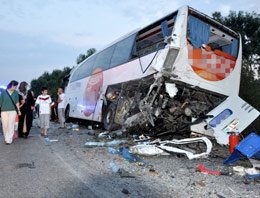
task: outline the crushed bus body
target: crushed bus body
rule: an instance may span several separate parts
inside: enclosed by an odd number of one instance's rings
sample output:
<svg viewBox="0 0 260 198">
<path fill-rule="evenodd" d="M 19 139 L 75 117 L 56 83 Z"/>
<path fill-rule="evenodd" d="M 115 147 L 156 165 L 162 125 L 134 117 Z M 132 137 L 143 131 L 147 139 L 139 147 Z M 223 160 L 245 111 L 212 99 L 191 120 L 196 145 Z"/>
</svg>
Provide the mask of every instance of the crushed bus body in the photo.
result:
<svg viewBox="0 0 260 198">
<path fill-rule="evenodd" d="M 178 133 L 188 137 L 191 131 L 215 137 L 220 144 L 228 144 L 228 132 L 232 131 L 241 132 L 253 121 L 259 116 L 259 112 L 238 96 L 240 83 L 242 56 L 241 38 L 238 34 L 207 16 L 185 5 L 177 11 L 141 29 L 135 31 L 123 37 L 90 57 L 73 70 L 66 91 L 66 116 L 102 122 L 107 130 L 113 130 L 120 127 L 125 128 L 137 129 L 143 133 L 153 137 L 164 136 L 171 136 Z"/>
</svg>

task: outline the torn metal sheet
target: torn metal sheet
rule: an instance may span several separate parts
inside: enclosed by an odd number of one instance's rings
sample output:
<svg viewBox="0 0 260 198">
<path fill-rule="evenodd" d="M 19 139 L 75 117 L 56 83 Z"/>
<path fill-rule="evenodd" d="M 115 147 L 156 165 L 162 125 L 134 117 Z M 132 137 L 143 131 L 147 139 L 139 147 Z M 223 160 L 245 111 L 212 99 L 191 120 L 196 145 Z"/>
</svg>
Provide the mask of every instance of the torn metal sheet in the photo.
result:
<svg viewBox="0 0 260 198">
<path fill-rule="evenodd" d="M 199 138 L 190 138 L 179 140 L 162 141 L 158 147 L 164 150 L 171 152 L 177 153 L 186 154 L 187 156 L 190 160 L 193 159 L 202 157 L 206 157 L 211 151 L 212 149 L 212 145 L 211 141 L 207 138 L 206 137 L 203 137 Z M 194 143 L 197 142 L 203 142 L 205 143 L 207 147 L 206 152 L 205 152 L 198 154 L 193 154 L 192 152 L 185 150 L 170 146 L 167 146 L 167 144 L 174 144 L 178 145 L 185 144 Z"/>
<path fill-rule="evenodd" d="M 155 145 L 147 145 L 141 144 L 143 145 L 137 145 L 130 147 L 129 152 L 133 154 L 146 155 L 146 156 L 163 155 L 168 155 L 170 154 L 163 151 L 163 150 L 159 148 Z"/>
</svg>

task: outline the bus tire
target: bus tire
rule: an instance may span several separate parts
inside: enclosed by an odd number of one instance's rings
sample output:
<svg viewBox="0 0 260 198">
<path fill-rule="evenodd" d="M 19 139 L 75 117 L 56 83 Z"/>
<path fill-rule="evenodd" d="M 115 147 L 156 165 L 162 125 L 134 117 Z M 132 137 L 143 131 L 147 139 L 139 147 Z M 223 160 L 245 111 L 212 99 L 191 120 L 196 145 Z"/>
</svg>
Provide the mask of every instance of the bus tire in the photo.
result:
<svg viewBox="0 0 260 198">
<path fill-rule="evenodd" d="M 68 105 L 65 110 L 65 122 L 69 122 L 70 118 L 69 116 L 70 110 L 70 106 Z"/>
<path fill-rule="evenodd" d="M 116 104 L 112 103 L 106 108 L 103 118 L 104 128 L 109 131 L 115 130 L 120 126 L 114 122 L 114 120 L 116 112 L 116 108 L 117 108 Z"/>
</svg>

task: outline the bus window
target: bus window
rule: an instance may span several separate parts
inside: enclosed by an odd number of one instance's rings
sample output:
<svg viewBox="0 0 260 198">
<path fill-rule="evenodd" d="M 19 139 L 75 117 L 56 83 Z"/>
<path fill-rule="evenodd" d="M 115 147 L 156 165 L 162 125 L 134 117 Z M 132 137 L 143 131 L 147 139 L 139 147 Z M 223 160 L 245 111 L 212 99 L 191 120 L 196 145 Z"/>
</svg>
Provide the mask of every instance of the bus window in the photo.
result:
<svg viewBox="0 0 260 198">
<path fill-rule="evenodd" d="M 110 67 L 114 67 L 118 65 L 122 64 L 128 61 L 129 61 L 131 53 L 131 52 L 133 45 L 134 40 L 135 42 L 136 34 L 134 34 L 129 37 L 123 40 L 116 44 L 115 48 L 111 61 Z"/>
<path fill-rule="evenodd" d="M 170 36 L 176 19 L 176 14 L 174 14 L 148 27 L 143 30 L 141 30 L 138 37 L 136 41 L 136 47 L 137 55 L 140 56 L 144 56 L 148 54 L 163 48 L 165 47 L 164 37 L 169 36 Z"/>
<path fill-rule="evenodd" d="M 187 29 L 188 50 L 188 54 L 189 62 L 195 72 L 202 78 L 211 81 L 219 81 L 224 79 L 229 76 L 234 69 L 236 64 L 236 60 L 238 51 L 238 40 L 236 39 L 237 35 L 233 33 L 228 32 L 228 30 L 219 30 L 217 24 L 211 24 L 203 21 L 196 17 L 189 15 L 188 30 Z"/>
<path fill-rule="evenodd" d="M 79 68 L 76 68 L 72 75 L 71 80 L 71 82 L 77 81 L 78 80 L 79 70 L 81 68 L 77 67 Z"/>
<path fill-rule="evenodd" d="M 78 79 L 79 79 L 92 75 L 94 62 L 95 62 L 96 57 L 95 55 L 89 59 L 85 62 L 83 64 L 79 69 L 80 70 L 79 72 Z"/>
<path fill-rule="evenodd" d="M 238 47 L 238 40 L 229 34 L 222 31 L 217 28 L 210 25 L 195 17 L 191 15 L 189 15 L 189 20 L 187 36 L 188 36 L 188 40 L 192 45 L 195 49 L 202 47 L 206 49 L 207 51 L 211 51 L 220 56 L 231 59 L 235 59 L 237 57 Z"/>
<path fill-rule="evenodd" d="M 114 51 L 115 45 L 112 46 L 106 49 L 98 54 L 97 55 L 93 69 L 94 72 L 97 68 L 101 68 L 102 70 L 103 71 L 109 69 L 112 56 Z"/>
</svg>

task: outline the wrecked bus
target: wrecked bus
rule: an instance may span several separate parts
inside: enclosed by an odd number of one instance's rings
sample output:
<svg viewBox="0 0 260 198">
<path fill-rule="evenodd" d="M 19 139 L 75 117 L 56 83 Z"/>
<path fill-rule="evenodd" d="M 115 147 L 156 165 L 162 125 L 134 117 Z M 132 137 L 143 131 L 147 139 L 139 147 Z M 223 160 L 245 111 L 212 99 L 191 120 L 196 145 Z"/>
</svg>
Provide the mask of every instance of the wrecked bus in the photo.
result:
<svg viewBox="0 0 260 198">
<path fill-rule="evenodd" d="M 107 130 L 113 130 L 119 128 L 131 128 L 153 137 L 166 135 L 170 136 L 177 133 L 188 136 L 193 132 L 215 137 L 220 144 L 228 144 L 228 131 L 241 132 L 254 120 L 258 117 L 259 113 L 256 109 L 238 97 L 240 83 L 242 56 L 242 47 L 240 35 L 204 14 L 187 6 L 185 6 L 141 29 L 136 30 L 124 36 L 88 58 L 74 69 L 71 73 L 66 91 L 66 117 L 78 118 L 88 120 L 102 122 Z"/>
</svg>

